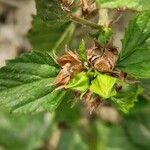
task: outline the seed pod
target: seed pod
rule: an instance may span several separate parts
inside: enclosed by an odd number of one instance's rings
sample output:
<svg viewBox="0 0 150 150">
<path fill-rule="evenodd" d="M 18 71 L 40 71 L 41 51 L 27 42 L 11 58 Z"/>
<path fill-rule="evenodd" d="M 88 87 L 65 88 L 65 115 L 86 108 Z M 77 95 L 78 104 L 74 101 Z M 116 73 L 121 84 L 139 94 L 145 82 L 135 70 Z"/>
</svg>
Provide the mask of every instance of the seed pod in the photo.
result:
<svg viewBox="0 0 150 150">
<path fill-rule="evenodd" d="M 70 80 L 70 71 L 69 71 L 71 67 L 71 65 L 72 64 L 68 63 L 64 65 L 57 76 L 54 82 L 55 85 L 63 85 L 67 84 Z"/>
<path fill-rule="evenodd" d="M 59 85 L 64 85 L 68 84 L 72 76 L 73 76 L 82 71 L 83 67 L 81 61 L 79 60 L 77 55 L 71 51 L 67 51 L 67 53 L 59 58 L 57 60 L 58 64 L 61 66 L 61 70 L 56 78 L 55 82 L 54 83 L 54 84 Z"/>
<path fill-rule="evenodd" d="M 82 10 L 82 13 L 85 17 L 86 16 L 90 14 L 95 10 L 96 10 L 96 4 L 91 0 L 80 0 L 80 2 L 79 6 L 80 6 Z"/>
<path fill-rule="evenodd" d="M 91 113 L 97 109 L 100 105 L 102 102 L 99 98 L 100 97 L 94 97 L 92 92 L 87 92 L 83 97 L 83 101 L 87 108 L 90 112 Z"/>
<path fill-rule="evenodd" d="M 61 0 L 62 8 L 64 11 L 70 12 L 70 8 L 72 5 L 74 1 L 75 0 Z"/>
<path fill-rule="evenodd" d="M 88 59 L 89 63 L 90 64 L 92 68 L 96 69 L 97 71 L 104 72 L 112 72 L 114 68 L 118 57 L 118 53 L 116 48 L 111 46 L 112 47 L 106 47 L 106 48 L 99 45 L 95 45 L 94 47 L 87 50 Z"/>
<path fill-rule="evenodd" d="M 74 0 L 61 0 L 61 4 L 62 3 L 67 6 L 69 6 L 73 4 Z"/>
<path fill-rule="evenodd" d="M 81 63 L 78 57 L 75 53 L 71 51 L 67 51 L 66 54 L 65 54 L 57 59 L 58 64 L 60 64 L 60 66 L 63 66 L 67 63 L 71 63 L 72 65 L 79 64 Z"/>
</svg>

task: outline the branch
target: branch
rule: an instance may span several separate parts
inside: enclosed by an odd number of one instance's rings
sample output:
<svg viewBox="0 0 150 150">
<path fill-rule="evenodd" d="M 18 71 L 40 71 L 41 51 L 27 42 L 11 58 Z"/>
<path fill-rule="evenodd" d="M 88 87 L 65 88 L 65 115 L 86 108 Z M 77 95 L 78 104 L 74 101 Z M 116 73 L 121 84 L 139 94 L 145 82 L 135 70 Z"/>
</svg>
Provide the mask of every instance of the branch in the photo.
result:
<svg viewBox="0 0 150 150">
<path fill-rule="evenodd" d="M 73 21 L 82 25 L 85 25 L 90 27 L 94 29 L 101 30 L 103 30 L 103 26 L 97 24 L 82 18 L 75 16 L 72 15 L 71 17 L 70 15 L 70 19 Z"/>
</svg>

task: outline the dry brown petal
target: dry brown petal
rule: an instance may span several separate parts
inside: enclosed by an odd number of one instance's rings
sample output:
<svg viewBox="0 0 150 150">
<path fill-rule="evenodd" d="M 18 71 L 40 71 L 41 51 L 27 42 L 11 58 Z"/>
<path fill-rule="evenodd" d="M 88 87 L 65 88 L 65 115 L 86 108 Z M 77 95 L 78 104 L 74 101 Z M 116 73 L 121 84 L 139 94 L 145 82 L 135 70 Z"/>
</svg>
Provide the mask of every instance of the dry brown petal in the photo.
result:
<svg viewBox="0 0 150 150">
<path fill-rule="evenodd" d="M 74 1 L 75 0 L 61 0 L 61 5 L 63 10 L 67 12 L 70 12 L 70 9 Z"/>
<path fill-rule="evenodd" d="M 67 85 L 65 84 L 69 83 L 70 79 L 70 76 L 64 76 L 61 74 L 59 74 L 56 78 L 56 80 L 54 82 L 55 85 Z"/>
<path fill-rule="evenodd" d="M 101 104 L 102 103 L 99 98 L 96 98 L 92 103 L 91 101 L 91 106 L 90 113 L 92 113 L 93 111 L 97 111 L 96 110 Z"/>
<path fill-rule="evenodd" d="M 83 97 L 83 101 L 87 108 L 90 112 L 91 113 L 96 110 L 101 103 L 100 99 L 98 97 L 94 97 L 92 92 L 87 92 Z"/>
<path fill-rule="evenodd" d="M 61 0 L 61 3 L 66 6 L 71 6 L 72 5 L 74 0 Z"/>
<path fill-rule="evenodd" d="M 97 70 L 97 71 L 104 72 L 108 72 L 112 71 L 112 67 L 106 59 L 105 57 L 101 57 L 103 58 L 99 58 L 95 60 L 92 64 L 93 64 L 93 68 Z"/>
<path fill-rule="evenodd" d="M 80 64 L 81 63 L 80 60 L 79 60 L 77 55 L 71 51 L 68 51 L 66 54 L 57 59 L 57 62 L 61 65 L 59 66 L 63 66 L 67 63 L 71 63 L 73 65 Z"/>
<path fill-rule="evenodd" d="M 76 74 L 81 72 L 83 68 L 84 67 L 80 64 L 76 64 L 78 65 L 73 65 L 70 70 L 71 76 L 77 75 Z"/>
<path fill-rule="evenodd" d="M 73 76 L 82 71 L 83 67 L 81 61 L 79 60 L 77 55 L 71 51 L 67 51 L 67 53 L 59 58 L 58 59 L 57 61 L 59 65 L 60 63 L 61 68 L 62 68 L 55 80 L 54 84 L 59 85 L 64 85 L 68 84 L 72 76 Z"/>
<path fill-rule="evenodd" d="M 98 57 L 101 57 L 103 55 L 103 51 L 105 51 L 101 48 L 100 48 L 93 46 L 95 47 L 93 47 L 89 49 L 87 49 L 87 57 L 89 61 L 94 61 L 92 60 Z"/>
<path fill-rule="evenodd" d="M 94 4 L 92 1 L 93 0 L 80 0 L 80 7 L 82 8 L 83 16 L 85 14 L 86 15 L 92 13 L 96 8 L 95 2 Z"/>
<path fill-rule="evenodd" d="M 127 77 L 127 73 L 122 72 L 114 70 L 111 74 L 113 76 L 123 81 L 125 81 Z"/>
<path fill-rule="evenodd" d="M 98 71 L 107 72 L 112 72 L 115 66 L 117 60 L 117 56 L 112 53 L 111 51 L 107 50 L 105 50 L 104 55 L 103 53 L 102 57 L 96 59 L 98 60 L 95 60 L 94 64 L 94 68 L 98 70 Z"/>
<path fill-rule="evenodd" d="M 104 72 L 112 72 L 115 66 L 118 56 L 117 49 L 113 47 L 112 48 L 110 47 L 106 48 L 108 47 L 105 48 L 100 46 L 94 46 L 96 47 L 87 50 L 88 59 L 89 63 L 91 66 L 93 68 L 99 71 Z"/>
<path fill-rule="evenodd" d="M 70 79 L 70 71 L 69 71 L 71 67 L 71 65 L 72 64 L 68 63 L 67 64 L 63 66 L 63 67 L 57 76 L 54 82 L 55 85 L 64 85 L 68 83 Z"/>
</svg>

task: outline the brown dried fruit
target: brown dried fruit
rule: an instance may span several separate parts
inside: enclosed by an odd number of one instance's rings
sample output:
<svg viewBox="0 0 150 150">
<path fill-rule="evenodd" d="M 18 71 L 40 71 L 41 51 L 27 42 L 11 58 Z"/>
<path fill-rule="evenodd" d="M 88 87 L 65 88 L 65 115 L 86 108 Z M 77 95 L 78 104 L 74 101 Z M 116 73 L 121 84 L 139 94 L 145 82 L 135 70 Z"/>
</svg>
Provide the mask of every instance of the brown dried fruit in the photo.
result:
<svg viewBox="0 0 150 150">
<path fill-rule="evenodd" d="M 73 4 L 74 0 L 61 0 L 62 5 L 66 7 L 69 7 Z"/>
<path fill-rule="evenodd" d="M 68 83 L 70 79 L 70 70 L 69 72 L 71 65 L 69 62 L 68 64 L 64 65 L 57 76 L 55 80 L 54 84 L 59 85 L 63 85 Z"/>
<path fill-rule="evenodd" d="M 63 66 L 67 63 L 71 63 L 73 65 L 80 64 L 81 63 L 77 55 L 76 53 L 75 55 L 75 53 L 71 51 L 67 51 L 66 54 L 65 54 L 57 59 L 58 65 L 59 63 L 62 67 Z"/>
<path fill-rule="evenodd" d="M 91 14 L 96 8 L 95 2 L 94 4 L 92 0 L 80 0 L 80 6 L 82 9 L 83 16 L 84 15 Z"/>
<path fill-rule="evenodd" d="M 69 80 L 70 82 L 71 77 L 82 71 L 83 67 L 81 61 L 79 60 L 77 55 L 71 51 L 68 51 L 66 54 L 57 59 L 58 64 L 61 66 L 61 70 L 56 78 L 55 82 L 54 83 L 54 84 L 59 85 L 64 85 L 68 84 Z"/>
<path fill-rule="evenodd" d="M 97 71 L 104 72 L 112 72 L 115 66 L 116 62 L 118 58 L 118 53 L 116 48 L 111 46 L 107 47 L 106 48 L 96 44 L 94 47 L 87 50 L 87 55 L 89 56 L 87 56 L 89 63 L 90 64 L 92 68 L 96 69 Z"/>
<path fill-rule="evenodd" d="M 115 76 L 119 76 L 118 79 L 120 76 L 120 74 L 114 70 L 115 65 L 118 57 L 118 53 L 116 48 L 111 45 L 111 44 L 106 47 L 102 47 L 99 43 L 95 43 L 95 46 L 87 50 L 88 68 L 92 68 L 95 70 L 102 72 L 107 72 L 111 73 L 111 75 Z M 87 69 L 80 60 L 77 54 L 71 51 L 66 51 L 66 54 L 65 54 L 57 59 L 57 63 L 61 66 L 61 69 L 55 80 L 54 84 L 58 86 L 56 89 L 60 89 L 65 88 L 67 84 L 68 84 L 72 77 L 81 72 L 85 69 Z M 102 102 L 102 101 L 98 96 L 94 96 L 92 92 L 88 91 L 83 95 L 83 101 L 91 113 L 94 111 L 99 107 Z M 116 86 L 116 89 L 120 90 L 121 86 L 120 88 L 117 84 Z"/>
<path fill-rule="evenodd" d="M 94 97 L 92 92 L 87 92 L 83 97 L 84 104 L 85 104 L 87 108 L 90 112 L 91 113 L 97 109 L 100 105 L 102 102 L 99 98 L 100 97 Z"/>
<path fill-rule="evenodd" d="M 70 12 L 70 8 L 72 5 L 74 1 L 75 0 L 61 0 L 62 8 L 64 11 Z"/>
</svg>

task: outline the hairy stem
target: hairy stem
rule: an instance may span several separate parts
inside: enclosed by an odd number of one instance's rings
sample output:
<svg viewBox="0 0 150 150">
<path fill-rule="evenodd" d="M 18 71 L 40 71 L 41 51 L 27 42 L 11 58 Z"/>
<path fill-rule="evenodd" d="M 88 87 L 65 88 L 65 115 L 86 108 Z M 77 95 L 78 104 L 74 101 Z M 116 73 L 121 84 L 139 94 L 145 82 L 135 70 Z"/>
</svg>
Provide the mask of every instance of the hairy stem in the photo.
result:
<svg viewBox="0 0 150 150">
<path fill-rule="evenodd" d="M 75 22 L 80 24 L 88 26 L 94 29 L 101 30 L 104 28 L 102 26 L 87 20 L 76 16 L 71 16 L 70 19 Z"/>
</svg>

